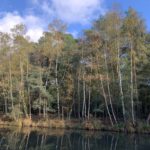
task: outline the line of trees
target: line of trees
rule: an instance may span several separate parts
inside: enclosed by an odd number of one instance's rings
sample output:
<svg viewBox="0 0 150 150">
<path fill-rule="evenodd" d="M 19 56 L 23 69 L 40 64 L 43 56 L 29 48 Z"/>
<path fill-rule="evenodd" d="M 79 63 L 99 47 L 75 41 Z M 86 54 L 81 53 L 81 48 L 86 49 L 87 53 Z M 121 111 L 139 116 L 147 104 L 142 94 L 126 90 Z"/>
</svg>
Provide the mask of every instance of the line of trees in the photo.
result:
<svg viewBox="0 0 150 150">
<path fill-rule="evenodd" d="M 150 84 L 149 59 L 150 35 L 147 31 L 143 20 L 133 8 L 129 8 L 127 12 L 123 14 L 117 10 L 111 10 L 106 14 L 95 21 L 94 21 L 91 29 L 84 31 L 83 38 L 75 39 L 70 35 L 65 33 L 66 27 L 61 21 L 57 20 L 53 21 L 49 26 L 48 31 L 43 33 L 43 36 L 39 39 L 38 43 L 31 42 L 28 37 L 25 37 L 26 27 L 21 24 L 16 26 L 12 29 L 10 34 L 1 32 L 0 35 L 0 108 L 1 112 L 16 119 L 23 116 L 31 118 L 33 113 L 44 117 L 47 117 L 52 114 L 59 118 L 69 118 L 73 117 L 81 119 L 89 119 L 93 117 L 109 118 L 111 125 L 117 124 L 120 121 L 124 121 L 131 120 L 134 125 L 138 119 L 146 119 L 150 111 Z"/>
</svg>

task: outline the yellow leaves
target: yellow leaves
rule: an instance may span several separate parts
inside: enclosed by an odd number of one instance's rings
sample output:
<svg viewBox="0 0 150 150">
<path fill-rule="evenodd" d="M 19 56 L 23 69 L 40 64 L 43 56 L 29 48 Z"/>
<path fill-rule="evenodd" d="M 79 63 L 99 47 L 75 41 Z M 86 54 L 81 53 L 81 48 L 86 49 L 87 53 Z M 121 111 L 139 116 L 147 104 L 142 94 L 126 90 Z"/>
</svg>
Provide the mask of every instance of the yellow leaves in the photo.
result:
<svg viewBox="0 0 150 150">
<path fill-rule="evenodd" d="M 87 82 L 92 81 L 90 80 L 96 81 L 96 80 L 100 81 L 101 79 L 102 78 L 103 81 L 112 80 L 110 79 L 111 78 L 107 79 L 107 76 L 102 74 L 93 74 L 95 75 L 90 74 L 92 75 L 88 75 L 84 76 L 84 80 Z M 79 77 L 80 80 L 82 80 L 82 77 Z M 100 75 L 101 75 L 101 77 L 100 79 Z"/>
</svg>

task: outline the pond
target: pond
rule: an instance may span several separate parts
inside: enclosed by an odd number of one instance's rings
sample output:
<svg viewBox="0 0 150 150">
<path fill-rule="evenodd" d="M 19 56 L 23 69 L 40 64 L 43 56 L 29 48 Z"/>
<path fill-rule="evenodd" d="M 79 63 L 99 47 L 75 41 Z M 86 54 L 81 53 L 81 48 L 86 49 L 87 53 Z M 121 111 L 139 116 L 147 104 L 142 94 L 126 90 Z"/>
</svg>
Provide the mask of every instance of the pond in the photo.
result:
<svg viewBox="0 0 150 150">
<path fill-rule="evenodd" d="M 16 129 L 0 128 L 0 150 L 150 150 L 150 135 L 146 135 L 142 134 L 142 135 L 135 134 L 113 133 L 108 132 L 92 131 L 67 130 L 49 129 L 29 129 L 31 128 Z"/>
</svg>

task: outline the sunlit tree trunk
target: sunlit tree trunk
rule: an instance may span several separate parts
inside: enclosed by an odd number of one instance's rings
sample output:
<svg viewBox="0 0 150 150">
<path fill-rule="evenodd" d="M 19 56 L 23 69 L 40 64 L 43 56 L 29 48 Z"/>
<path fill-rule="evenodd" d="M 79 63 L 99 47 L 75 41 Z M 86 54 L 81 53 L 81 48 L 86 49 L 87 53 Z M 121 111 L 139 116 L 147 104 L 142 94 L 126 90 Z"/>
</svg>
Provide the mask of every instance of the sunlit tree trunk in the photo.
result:
<svg viewBox="0 0 150 150">
<path fill-rule="evenodd" d="M 96 60 L 98 69 L 97 67 L 97 73 L 99 73 L 100 85 L 104 99 L 105 106 L 107 111 L 110 122 L 112 126 L 114 125 L 111 115 L 108 105 L 106 93 L 104 88 L 104 84 L 103 81 L 102 76 L 99 72 L 100 65 L 99 60 L 97 55 Z M 100 92 L 101 92 L 101 91 L 100 90 Z"/>
<path fill-rule="evenodd" d="M 122 77 L 120 63 L 120 45 L 118 40 L 119 40 L 118 38 L 117 43 L 117 50 L 118 56 L 117 54 L 118 60 L 118 70 L 119 84 L 120 92 L 122 107 L 122 109 L 124 121 L 126 121 L 125 114 L 125 110 L 124 97 L 123 89 L 122 82 Z"/>
<path fill-rule="evenodd" d="M 106 49 L 104 49 L 104 55 L 105 63 L 106 71 L 107 81 L 107 85 L 109 100 L 110 104 L 113 116 L 113 117 L 115 121 L 116 124 L 117 122 L 116 115 L 115 115 L 112 103 L 112 100 L 110 90 L 109 78 L 108 73 L 108 66 L 107 62 Z M 107 49 L 107 44 L 106 47 Z"/>
<path fill-rule="evenodd" d="M 130 51 L 131 49 L 130 54 L 130 64 L 131 62 L 130 66 L 131 64 L 130 77 L 131 77 L 130 82 L 131 86 L 130 84 L 131 88 L 131 94 L 130 92 L 131 96 L 130 94 L 131 98 L 131 106 L 132 120 L 133 124 L 135 124 L 135 120 L 134 109 L 134 96 L 133 98 L 134 94 L 133 92 L 134 92 L 133 78 L 133 45 L 131 40 L 130 43 L 131 48 Z"/>
<path fill-rule="evenodd" d="M 77 93 L 78 97 L 78 117 L 80 120 L 81 115 L 80 117 L 80 79 L 79 78 L 80 74 L 79 72 L 78 79 L 78 92 L 77 90 L 78 94 Z"/>
<path fill-rule="evenodd" d="M 28 111 L 30 119 L 32 118 L 31 111 L 31 102 L 30 91 L 30 87 L 29 83 L 27 85 L 27 94 L 28 100 L 28 104 L 29 108 L 28 106 Z M 29 76 L 29 61 L 27 57 L 27 71 L 26 78 L 27 82 L 29 82 L 28 80 Z"/>
<path fill-rule="evenodd" d="M 90 111 L 91 99 L 91 88 L 89 88 L 89 92 L 88 95 L 89 93 L 88 98 L 88 121 L 90 118 Z"/>
<path fill-rule="evenodd" d="M 57 103 L 58 115 L 59 119 L 60 117 L 60 95 L 59 91 L 58 78 L 58 55 L 56 59 L 56 63 L 55 66 L 56 64 L 55 69 L 55 79 L 56 85 L 57 99 Z"/>
<path fill-rule="evenodd" d="M 5 84 L 4 82 L 4 78 L 2 76 L 2 81 L 3 91 L 4 103 L 5 107 L 4 105 L 5 109 L 4 108 L 5 112 L 6 116 L 8 112 L 7 97 L 6 99 L 5 95 L 6 97 L 5 93 L 4 84 Z"/>
<path fill-rule="evenodd" d="M 32 119 L 31 108 L 32 110 L 31 103 L 30 91 L 30 87 L 28 87 L 28 94 L 29 106 L 29 113 L 30 119 Z"/>
<path fill-rule="evenodd" d="M 20 101 L 22 101 L 23 109 L 26 117 L 28 117 L 26 104 L 25 101 L 24 88 L 24 79 L 23 70 L 23 66 L 22 61 L 20 56 L 20 79 L 21 77 L 20 83 L 21 87 L 20 92 Z"/>
<path fill-rule="evenodd" d="M 86 118 L 86 91 L 85 87 L 86 89 L 85 84 L 85 73 L 83 73 L 83 99 L 82 112 L 82 117 L 85 118 Z"/>
<path fill-rule="evenodd" d="M 108 104 L 105 91 L 103 83 L 101 73 L 100 75 L 100 79 L 102 91 L 104 98 L 105 104 L 109 118 L 112 126 L 114 125 L 113 122 L 110 112 L 108 106 Z"/>
<path fill-rule="evenodd" d="M 12 86 L 12 75 L 11 62 L 9 57 L 9 76 L 10 90 L 10 95 L 11 103 L 12 111 L 14 108 L 14 104 L 13 97 L 13 93 L 12 89 L 13 91 Z"/>
<path fill-rule="evenodd" d="M 42 106 L 43 104 L 42 110 L 43 114 L 43 118 L 45 118 L 45 99 L 42 98 Z"/>
<path fill-rule="evenodd" d="M 135 58 L 133 60 L 133 64 L 134 74 L 133 72 L 134 79 L 135 89 L 136 99 L 139 100 L 138 91 L 137 77 L 136 69 L 136 65 Z"/>
<path fill-rule="evenodd" d="M 42 109 L 41 111 L 41 109 L 42 105 L 41 107 L 42 103 L 42 99 L 41 97 L 42 95 L 41 96 L 42 91 L 41 93 L 42 83 L 42 70 L 40 66 L 40 85 L 39 98 L 39 117 L 41 114 Z"/>
<path fill-rule="evenodd" d="M 91 104 L 91 78 L 90 81 L 88 92 L 88 121 L 90 118 L 90 110 L 91 106 L 90 108 Z"/>
</svg>

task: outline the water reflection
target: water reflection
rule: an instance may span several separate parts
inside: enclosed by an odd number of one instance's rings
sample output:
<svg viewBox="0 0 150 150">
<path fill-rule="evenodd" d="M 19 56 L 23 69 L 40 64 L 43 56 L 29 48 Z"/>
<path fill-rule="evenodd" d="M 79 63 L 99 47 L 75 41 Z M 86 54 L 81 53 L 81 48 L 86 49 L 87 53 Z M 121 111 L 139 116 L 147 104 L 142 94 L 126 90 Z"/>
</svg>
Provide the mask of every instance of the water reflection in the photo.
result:
<svg viewBox="0 0 150 150">
<path fill-rule="evenodd" d="M 131 135 L 115 133 L 100 132 L 78 131 L 69 131 L 62 130 L 34 129 L 26 128 L 19 130 L 13 129 L 9 129 L 1 128 L 0 131 L 0 150 L 149 150 L 150 148 L 150 140 L 149 135 Z"/>
</svg>

